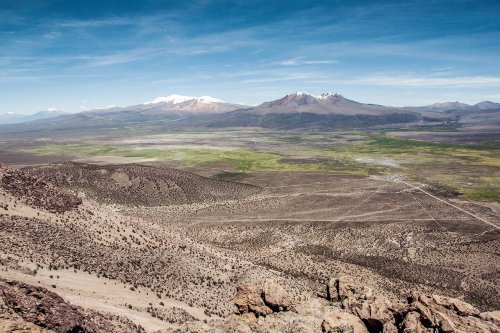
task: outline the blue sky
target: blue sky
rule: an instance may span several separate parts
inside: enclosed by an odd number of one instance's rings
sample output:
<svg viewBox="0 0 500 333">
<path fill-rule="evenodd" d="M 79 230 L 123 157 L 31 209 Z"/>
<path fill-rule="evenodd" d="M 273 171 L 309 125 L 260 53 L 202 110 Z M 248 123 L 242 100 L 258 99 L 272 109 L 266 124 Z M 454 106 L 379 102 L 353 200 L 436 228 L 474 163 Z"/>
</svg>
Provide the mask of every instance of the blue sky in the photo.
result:
<svg viewBox="0 0 500 333">
<path fill-rule="evenodd" d="M 174 93 L 189 95 L 209 95 L 233 102 L 255 104 L 278 98 L 290 92 L 305 91 L 315 94 L 330 91 L 358 101 L 391 105 L 423 105 L 440 101 L 460 101 L 474 103 L 484 100 L 500 101 L 500 1 L 270 1 L 243 1 L 203 0 L 194 1 L 126 0 L 108 1 L 0 0 L 0 112 L 32 113 L 39 110 L 55 108 L 73 112 L 112 105 L 130 105 Z"/>
</svg>

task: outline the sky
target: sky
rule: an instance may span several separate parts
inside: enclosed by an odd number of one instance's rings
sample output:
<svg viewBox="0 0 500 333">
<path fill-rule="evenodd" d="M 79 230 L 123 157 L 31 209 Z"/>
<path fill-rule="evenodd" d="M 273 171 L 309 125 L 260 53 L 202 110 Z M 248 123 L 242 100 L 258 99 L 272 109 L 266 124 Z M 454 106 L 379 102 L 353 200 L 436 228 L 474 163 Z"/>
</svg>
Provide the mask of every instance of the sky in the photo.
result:
<svg viewBox="0 0 500 333">
<path fill-rule="evenodd" d="M 317 95 L 323 92 L 337 92 L 348 98 L 361 102 L 400 106 L 421 105 L 446 101 L 460 101 L 473 104 L 483 100 L 500 101 L 500 1 L 437 0 L 433 1 L 299 1 L 245 0 L 235 1 L 213 0 L 180 1 L 140 0 L 95 1 L 91 0 L 0 0 L 0 113 L 33 113 L 41 110 L 54 109 L 75 112 L 115 105 L 121 106 L 137 104 L 174 93 L 192 96 L 209 95 L 231 102 L 252 105 L 279 98 L 291 92 L 304 91 Z"/>
</svg>

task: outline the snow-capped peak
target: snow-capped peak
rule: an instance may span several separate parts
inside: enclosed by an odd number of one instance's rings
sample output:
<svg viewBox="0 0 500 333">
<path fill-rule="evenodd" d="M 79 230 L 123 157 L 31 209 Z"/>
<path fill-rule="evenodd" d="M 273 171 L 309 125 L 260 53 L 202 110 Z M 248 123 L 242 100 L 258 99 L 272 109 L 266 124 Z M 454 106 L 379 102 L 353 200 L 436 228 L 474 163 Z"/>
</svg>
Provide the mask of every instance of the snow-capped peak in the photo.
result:
<svg viewBox="0 0 500 333">
<path fill-rule="evenodd" d="M 167 103 L 178 104 L 194 100 L 203 103 L 207 104 L 214 103 L 225 103 L 225 102 L 219 99 L 209 96 L 203 96 L 197 97 L 191 96 L 187 96 L 175 94 L 174 94 L 164 97 L 158 97 L 152 100 L 145 103 L 146 104 Z"/>
<path fill-rule="evenodd" d="M 316 98 L 321 99 L 328 99 L 332 97 L 339 97 L 341 96 L 337 93 L 333 93 L 333 94 L 329 92 L 324 93 L 320 94 L 322 95 L 316 96 Z"/>
<path fill-rule="evenodd" d="M 166 103 L 171 103 L 176 104 L 184 102 L 190 100 L 195 99 L 195 97 L 175 94 L 171 94 L 171 95 L 164 97 L 158 97 L 152 100 L 145 103 L 146 104 L 154 104 L 163 102 Z"/>
<path fill-rule="evenodd" d="M 224 101 L 210 96 L 202 96 L 195 98 L 195 99 L 201 102 L 216 103 L 225 103 Z"/>
<path fill-rule="evenodd" d="M 323 93 L 320 95 L 316 96 L 308 93 L 309 92 L 305 92 L 299 91 L 301 92 L 296 92 L 288 96 L 309 96 L 318 99 L 324 99 L 324 100 L 341 97 L 342 96 L 337 93 L 333 93 L 327 92 Z"/>
</svg>

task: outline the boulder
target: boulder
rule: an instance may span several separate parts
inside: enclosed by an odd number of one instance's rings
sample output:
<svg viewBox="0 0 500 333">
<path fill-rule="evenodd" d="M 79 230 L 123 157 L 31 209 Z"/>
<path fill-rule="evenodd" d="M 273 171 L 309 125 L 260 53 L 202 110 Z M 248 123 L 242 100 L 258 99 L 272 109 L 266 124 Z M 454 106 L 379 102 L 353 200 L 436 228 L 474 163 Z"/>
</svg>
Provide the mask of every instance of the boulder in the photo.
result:
<svg viewBox="0 0 500 333">
<path fill-rule="evenodd" d="M 341 276 L 336 278 L 330 278 L 327 287 L 327 295 L 328 299 L 333 300 L 343 301 L 347 298 L 362 299 L 369 299 L 373 297 L 373 290 L 367 286 L 361 285 L 355 282 L 353 278 L 349 276 Z"/>
<path fill-rule="evenodd" d="M 323 320 L 321 326 L 321 331 L 325 333 L 335 333 L 339 332 L 352 333 L 368 333 L 367 329 L 363 322 L 356 316 L 347 312 L 343 311 L 339 309 L 334 309 L 326 312 Z"/>
<path fill-rule="evenodd" d="M 287 292 L 281 286 L 271 279 L 266 279 L 263 285 L 263 291 L 264 303 L 275 311 L 282 311 L 286 309 L 291 306 L 291 300 Z"/>
<path fill-rule="evenodd" d="M 476 316 L 480 314 L 479 310 L 470 304 L 455 298 L 451 298 L 438 295 L 432 295 L 432 300 L 438 305 L 442 306 L 451 310 L 462 316 Z"/>
<path fill-rule="evenodd" d="M 259 316 L 260 315 L 264 316 L 269 314 L 273 312 L 264 302 L 261 296 L 262 292 L 261 288 L 251 284 L 245 283 L 237 286 L 237 291 L 235 300 L 235 304 L 241 314 L 252 312 Z"/>
<path fill-rule="evenodd" d="M 439 329 L 439 332 L 447 333 L 466 332 L 471 333 L 488 332 L 492 333 L 496 332 L 500 332 L 500 328 L 492 321 L 485 320 L 481 318 L 479 310 L 467 303 L 458 299 L 437 295 L 427 295 L 414 292 L 410 298 L 410 312 L 405 316 L 405 322 L 409 315 L 417 312 L 420 325 L 429 329 Z M 409 319 L 413 320 L 413 317 Z"/>
<path fill-rule="evenodd" d="M 424 326 L 421 322 L 421 318 L 419 313 L 414 311 L 410 311 L 405 317 L 402 323 L 401 328 L 401 332 L 404 333 L 433 333 L 435 329 L 428 328 Z"/>
<path fill-rule="evenodd" d="M 483 320 L 495 323 L 496 325 L 500 325 L 500 311 L 496 310 L 498 311 L 492 311 L 480 313 L 479 316 Z"/>
<path fill-rule="evenodd" d="M 371 332 L 377 332 L 381 331 L 388 332 L 397 332 L 394 315 L 390 309 L 392 305 L 390 301 L 381 297 L 373 297 L 375 298 L 360 301 L 360 302 L 350 305 L 350 311 L 362 320 L 370 331 Z"/>
<path fill-rule="evenodd" d="M 291 305 L 291 299 L 289 295 L 283 287 L 271 279 L 266 279 L 262 285 L 257 285 L 249 283 L 242 283 L 237 286 L 237 291 L 235 299 L 235 304 L 237 307 L 240 314 L 249 313 L 253 313 L 258 316 L 265 316 L 275 312 L 286 311 Z"/>
</svg>

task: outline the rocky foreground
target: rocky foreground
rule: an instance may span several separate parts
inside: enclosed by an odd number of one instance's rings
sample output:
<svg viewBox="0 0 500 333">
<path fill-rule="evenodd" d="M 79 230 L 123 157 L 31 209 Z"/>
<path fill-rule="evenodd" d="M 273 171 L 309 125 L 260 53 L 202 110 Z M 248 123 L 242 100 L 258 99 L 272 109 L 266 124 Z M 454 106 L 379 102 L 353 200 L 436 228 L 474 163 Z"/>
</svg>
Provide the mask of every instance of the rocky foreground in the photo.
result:
<svg viewBox="0 0 500 333">
<path fill-rule="evenodd" d="M 368 333 L 382 332 L 395 333 L 431 333 L 500 332 L 500 311 L 481 312 L 473 306 L 461 300 L 437 295 L 430 295 L 414 292 L 404 301 L 391 301 L 382 295 L 375 295 L 372 289 L 356 283 L 352 277 L 345 276 L 330 279 L 323 297 L 314 297 L 303 303 L 292 305 L 290 299 L 283 287 L 270 280 L 266 280 L 261 286 L 244 284 L 238 286 L 235 302 L 239 313 L 228 318 L 224 321 L 207 324 L 201 323 L 186 323 L 181 329 L 166 331 L 170 333 L 190 332 L 223 333 L 250 332 L 261 333 L 277 332 Z"/>
<path fill-rule="evenodd" d="M 237 288 L 235 299 L 235 314 L 225 319 L 214 320 L 209 322 L 188 321 L 179 328 L 164 330 L 158 333 L 253 333 L 287 332 L 360 333 L 387 332 L 392 333 L 466 333 L 500 332 L 500 311 L 481 312 L 473 306 L 461 300 L 437 295 L 430 295 L 414 292 L 405 301 L 392 301 L 381 295 L 376 295 L 371 288 L 357 284 L 352 277 L 345 276 L 337 278 L 332 278 L 326 287 L 324 295 L 313 297 L 302 303 L 292 304 L 291 298 L 283 287 L 272 280 L 268 279 L 261 284 L 240 283 Z M 0 333 L 29 332 L 143 332 L 142 328 L 123 318 L 116 316 L 107 316 L 69 304 L 57 294 L 46 289 L 14 281 L 0 280 Z"/>
<path fill-rule="evenodd" d="M 83 202 L 80 198 L 60 189 L 52 184 L 18 169 L 14 169 L 0 163 L 0 187 L 12 195 L 20 199 L 25 201 L 30 205 L 48 210 L 48 211 L 61 213 L 78 207 Z M 2 208 L 7 209 L 7 207 Z"/>
<path fill-rule="evenodd" d="M 53 332 L 92 333 L 104 332 L 115 333 L 144 332 L 144 330 L 126 318 L 112 315 L 107 315 L 72 305 L 67 302 L 57 294 L 46 289 L 15 281 L 0 279 L 0 333 L 18 333 L 22 332 L 45 333 Z"/>
<path fill-rule="evenodd" d="M 420 202 L 435 208 L 436 203 L 418 194 L 402 192 L 398 183 L 367 211 L 385 212 L 380 220 L 341 224 L 324 223 L 324 218 L 352 208 L 353 196 L 330 191 L 332 179 L 306 177 L 305 182 L 317 181 L 308 198 L 303 191 L 281 192 L 283 179 L 262 192 L 260 185 L 272 179 L 268 175 L 255 185 L 221 182 L 176 171 L 137 167 L 109 167 L 69 165 L 16 169 L 0 166 L 0 332 L 146 332 L 150 333 L 339 332 L 500 332 L 500 313 L 498 303 L 498 236 L 487 227 L 467 219 L 448 220 L 457 212 L 443 210 L 441 219 L 417 223 L 422 217 Z M 342 176 L 334 185 L 349 190 L 380 186 L 359 178 Z M 396 221 L 389 223 L 385 219 L 395 214 L 405 193 L 414 205 L 399 213 L 412 218 L 411 223 Z M 134 206 L 135 197 L 154 198 L 139 207 Z M 483 216 L 495 217 L 483 207 L 475 212 Z M 305 211 L 308 215 L 297 222 L 294 218 Z M 205 189 L 192 190 L 200 181 Z M 269 214 L 262 222 L 260 214 Z"/>
</svg>

